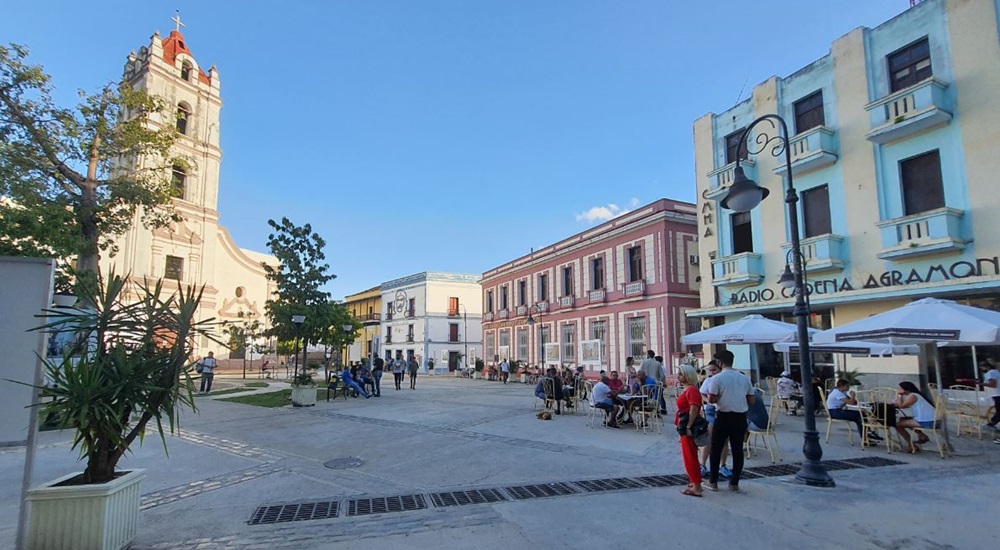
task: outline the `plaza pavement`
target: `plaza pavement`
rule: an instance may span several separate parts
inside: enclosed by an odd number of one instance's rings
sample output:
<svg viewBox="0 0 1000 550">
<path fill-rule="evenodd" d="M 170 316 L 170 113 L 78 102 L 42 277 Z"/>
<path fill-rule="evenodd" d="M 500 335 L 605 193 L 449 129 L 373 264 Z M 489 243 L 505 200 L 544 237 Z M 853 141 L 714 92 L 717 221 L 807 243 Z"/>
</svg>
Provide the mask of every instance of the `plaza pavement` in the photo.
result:
<svg viewBox="0 0 1000 550">
<path fill-rule="evenodd" d="M 635 544 L 648 548 L 901 548 L 912 549 L 977 548 L 993 544 L 1000 446 L 966 437 L 954 439 L 963 456 L 942 460 L 932 451 L 911 455 L 850 447 L 842 427 L 824 447 L 824 460 L 888 457 L 906 464 L 833 471 L 837 488 L 815 489 L 789 483 L 789 476 L 743 480 L 741 495 L 722 490 L 699 499 L 682 496 L 678 486 L 578 494 L 457 506 L 438 506 L 429 498 L 424 509 L 349 517 L 347 503 L 351 499 L 413 495 L 595 479 L 683 474 L 676 435 L 668 424 L 661 434 L 587 427 L 585 415 L 564 414 L 546 422 L 536 419 L 531 386 L 422 375 L 415 390 L 394 391 L 390 376 L 381 398 L 319 401 L 316 407 L 266 409 L 198 396 L 199 411 L 183 414 L 181 434 L 168 437 L 169 457 L 154 434 L 121 465 L 147 469 L 136 549 L 337 548 L 500 548 L 504 549 L 623 548 Z M 24 448 L 0 449 L 0 548 L 13 548 Z M 248 523 L 258 506 L 322 500 L 339 502 L 342 508 L 335 518 L 257 525 Z M 68 432 L 41 433 L 34 484 L 80 468 Z M 781 416 L 778 429 L 785 464 L 800 460 L 802 418 Z M 345 457 L 358 457 L 365 463 L 353 469 L 329 469 L 323 463 Z M 748 460 L 747 468 L 771 464 L 765 453 Z M 218 378 L 216 390 L 235 384 Z M 275 382 L 264 392 L 287 387 Z"/>
</svg>

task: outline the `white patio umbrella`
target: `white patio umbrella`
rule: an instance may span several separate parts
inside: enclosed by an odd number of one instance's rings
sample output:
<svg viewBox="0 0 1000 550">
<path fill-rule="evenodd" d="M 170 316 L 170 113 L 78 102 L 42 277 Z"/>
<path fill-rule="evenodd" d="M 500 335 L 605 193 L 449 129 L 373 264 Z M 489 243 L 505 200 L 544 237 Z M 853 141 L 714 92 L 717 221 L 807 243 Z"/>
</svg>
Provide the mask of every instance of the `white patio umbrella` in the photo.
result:
<svg viewBox="0 0 1000 550">
<path fill-rule="evenodd" d="M 813 339 L 819 344 L 857 340 L 878 341 L 896 345 L 919 345 L 929 354 L 934 356 L 936 380 L 939 390 L 942 389 L 939 358 L 937 352 L 938 345 L 944 344 L 963 345 L 1000 345 L 1000 312 L 992 311 L 959 304 L 953 301 L 933 298 L 924 298 L 895 309 L 816 334 Z M 944 434 L 950 451 L 950 443 L 947 438 L 947 428 L 945 423 Z"/>
<path fill-rule="evenodd" d="M 795 340 L 797 336 L 797 325 L 773 320 L 752 313 L 736 321 L 683 336 L 680 343 L 687 345 L 710 344 L 771 344 L 779 342 Z M 756 347 L 752 347 L 753 363 L 757 364 L 756 353 Z M 815 329 L 809 328 L 810 334 L 820 332 Z M 758 371 L 754 369 L 750 371 L 756 375 Z"/>
<path fill-rule="evenodd" d="M 681 343 L 685 345 L 712 344 L 743 344 L 774 343 L 795 340 L 797 333 L 797 325 L 772 320 L 756 314 L 751 314 L 733 322 L 686 335 L 681 338 Z M 814 329 L 809 329 L 811 333 L 819 332 Z"/>
</svg>

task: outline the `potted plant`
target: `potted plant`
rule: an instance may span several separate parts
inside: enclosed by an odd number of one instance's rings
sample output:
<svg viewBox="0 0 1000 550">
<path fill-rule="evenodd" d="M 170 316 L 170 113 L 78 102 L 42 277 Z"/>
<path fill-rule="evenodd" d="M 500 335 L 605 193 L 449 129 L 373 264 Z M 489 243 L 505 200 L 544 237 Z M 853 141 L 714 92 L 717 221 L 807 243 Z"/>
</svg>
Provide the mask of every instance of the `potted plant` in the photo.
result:
<svg viewBox="0 0 1000 550">
<path fill-rule="evenodd" d="M 291 385 L 291 399 L 293 407 L 299 407 L 314 406 L 316 403 L 316 396 L 317 394 L 315 381 L 313 379 L 313 373 L 309 370 L 303 370 L 293 377 Z"/>
<path fill-rule="evenodd" d="M 850 387 L 857 389 L 863 385 L 860 379 L 860 369 L 846 370 L 837 371 L 835 376 L 839 379 L 843 379 L 847 381 Z"/>
<path fill-rule="evenodd" d="M 485 367 L 485 363 L 483 359 L 476 359 L 474 366 L 474 378 L 477 379 L 481 377 L 481 374 Z"/>
<path fill-rule="evenodd" d="M 161 280 L 153 284 L 133 282 L 112 272 L 106 281 L 76 285 L 81 307 L 45 311 L 48 323 L 35 330 L 74 335 L 73 343 L 65 347 L 60 357 L 45 360 L 48 383 L 40 388 L 42 414 L 57 416 L 64 427 L 76 431 L 72 444 L 86 463 L 84 471 L 67 475 L 26 492 L 31 504 L 27 540 L 28 548 L 119 549 L 128 546 L 136 534 L 139 508 L 139 484 L 144 477 L 144 469 L 119 470 L 116 466 L 137 439 L 141 442 L 149 423 L 154 422 L 165 449 L 165 423 L 172 434 L 181 407 L 195 409 L 190 359 L 193 343 L 210 334 L 214 321 L 195 321 L 203 289 L 186 288 L 179 291 L 164 291 Z"/>
</svg>

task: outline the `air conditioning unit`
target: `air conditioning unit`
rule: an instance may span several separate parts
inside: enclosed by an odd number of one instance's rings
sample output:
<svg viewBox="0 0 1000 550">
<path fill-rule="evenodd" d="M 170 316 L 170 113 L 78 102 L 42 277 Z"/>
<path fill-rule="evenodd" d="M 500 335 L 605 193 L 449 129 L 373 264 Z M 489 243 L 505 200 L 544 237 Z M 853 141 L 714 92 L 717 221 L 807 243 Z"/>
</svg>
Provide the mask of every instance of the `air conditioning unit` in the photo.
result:
<svg viewBox="0 0 1000 550">
<path fill-rule="evenodd" d="M 692 265 L 698 265 L 699 263 L 699 256 L 697 255 L 689 255 L 689 264 Z"/>
</svg>

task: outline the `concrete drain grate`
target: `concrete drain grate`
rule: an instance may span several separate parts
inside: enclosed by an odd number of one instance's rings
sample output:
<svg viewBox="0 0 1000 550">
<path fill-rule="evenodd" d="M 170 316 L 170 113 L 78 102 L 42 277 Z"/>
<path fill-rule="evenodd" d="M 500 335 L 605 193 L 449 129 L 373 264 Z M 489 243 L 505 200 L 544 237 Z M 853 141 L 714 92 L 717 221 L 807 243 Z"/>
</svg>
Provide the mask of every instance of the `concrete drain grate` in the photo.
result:
<svg viewBox="0 0 1000 550">
<path fill-rule="evenodd" d="M 348 469 L 360 467 L 364 464 L 364 460 L 357 457 L 341 457 L 325 462 L 324 467 L 332 469 Z"/>
<path fill-rule="evenodd" d="M 517 486 L 505 487 L 506 492 L 511 495 L 514 499 L 521 500 L 527 499 L 569 495 L 579 493 L 576 489 L 566 483 L 557 483 Z"/>
<path fill-rule="evenodd" d="M 626 490 L 640 488 L 646 488 L 643 484 L 636 480 L 629 478 L 615 478 L 613 479 L 600 479 L 574 482 L 574 484 L 582 488 L 587 492 L 616 491 Z"/>
<path fill-rule="evenodd" d="M 347 516 L 358 516 L 385 513 L 418 510 L 427 508 L 427 504 L 422 494 L 408 495 L 362 499 L 353 499 L 348 502 L 348 509 Z"/>
<path fill-rule="evenodd" d="M 434 493 L 430 495 L 432 501 L 435 507 L 456 506 L 504 501 L 508 499 L 499 491 L 495 489 L 485 489 L 483 490 L 476 490 Z"/>
<path fill-rule="evenodd" d="M 247 524 L 254 525 L 281 523 L 332 518 L 338 516 L 339 506 L 339 501 L 320 501 L 314 502 L 267 506 L 258 507 Z"/>
</svg>

